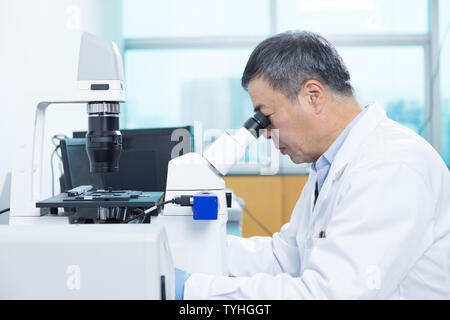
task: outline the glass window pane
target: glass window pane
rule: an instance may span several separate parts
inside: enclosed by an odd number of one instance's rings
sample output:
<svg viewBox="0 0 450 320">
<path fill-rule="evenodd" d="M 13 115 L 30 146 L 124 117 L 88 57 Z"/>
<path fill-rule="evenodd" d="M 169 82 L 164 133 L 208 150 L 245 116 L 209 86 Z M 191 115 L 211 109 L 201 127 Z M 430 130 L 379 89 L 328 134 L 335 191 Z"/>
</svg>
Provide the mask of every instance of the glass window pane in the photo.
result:
<svg viewBox="0 0 450 320">
<path fill-rule="evenodd" d="M 362 105 L 366 105 L 377 100 L 387 111 L 388 116 L 419 133 L 424 134 L 422 130 L 425 118 L 424 57 L 423 47 L 342 47 L 338 50 L 349 70 L 353 86 L 358 100 Z"/>
<path fill-rule="evenodd" d="M 142 37 L 171 37 L 196 36 L 259 35 L 268 34 L 270 21 L 269 12 L 269 0 L 194 0 L 125 0 L 123 4 L 123 34 L 125 38 Z"/>
<path fill-rule="evenodd" d="M 130 50 L 126 52 L 125 59 L 127 91 L 127 101 L 121 113 L 121 127 L 128 128 L 140 128 L 194 125 L 201 123 L 203 131 L 203 150 L 226 129 L 232 131 L 241 127 L 244 123 L 253 113 L 253 108 L 251 100 L 248 94 L 241 86 L 240 80 L 252 48 L 247 49 L 143 50 Z M 252 144 L 241 162 L 255 164 L 267 161 L 267 144 L 262 139 L 257 143 Z"/>
<path fill-rule="evenodd" d="M 251 50 L 247 49 L 143 50 L 130 50 L 126 52 L 125 58 L 127 89 L 127 101 L 124 112 L 124 125 L 129 128 L 164 126 L 193 125 L 195 121 L 202 121 L 204 129 L 215 128 L 221 130 L 240 127 L 243 123 L 252 113 L 253 108 L 247 92 L 241 88 L 240 79 Z"/>
<path fill-rule="evenodd" d="M 211 140 L 211 136 L 217 136 L 227 129 L 238 129 L 252 113 L 252 104 L 247 92 L 240 87 L 240 78 L 252 49 L 243 49 L 145 50 L 131 50 L 126 52 L 125 60 L 127 88 L 127 102 L 122 113 L 122 127 L 130 128 L 192 125 L 201 120 L 204 131 L 204 148 Z M 424 53 L 421 47 L 342 47 L 338 49 L 350 72 L 352 81 L 358 99 L 363 106 L 376 100 L 386 109 L 389 117 L 418 132 L 423 125 L 425 105 L 424 74 Z M 253 145 L 242 161 L 253 163 L 264 158 L 264 152 L 260 153 L 262 141 Z M 292 165 L 290 159 L 285 156 L 280 159 L 282 166 Z M 300 165 L 299 169 L 305 171 Z"/>
<path fill-rule="evenodd" d="M 448 166 L 450 166 L 450 59 L 447 58 L 450 57 L 450 1 L 446 0 L 442 0 L 439 2 L 440 22 L 440 45 L 441 49 L 440 58 L 440 70 L 439 77 L 440 75 L 441 113 L 441 155 Z"/>
<path fill-rule="evenodd" d="M 400 33 L 428 33 L 428 9 L 427 0 L 397 0 L 393 1 L 389 0 L 278 0 L 277 15 L 277 30 L 281 32 L 286 30 L 301 29 L 312 31 L 325 34 L 362 34 L 385 33 L 391 34 Z"/>
</svg>

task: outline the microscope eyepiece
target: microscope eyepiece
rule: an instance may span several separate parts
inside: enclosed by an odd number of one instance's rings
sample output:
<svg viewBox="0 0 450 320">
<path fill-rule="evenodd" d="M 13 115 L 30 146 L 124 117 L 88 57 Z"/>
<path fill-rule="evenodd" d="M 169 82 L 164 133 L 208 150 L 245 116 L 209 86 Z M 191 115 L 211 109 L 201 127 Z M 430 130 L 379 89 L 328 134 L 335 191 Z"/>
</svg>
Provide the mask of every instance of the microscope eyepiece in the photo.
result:
<svg viewBox="0 0 450 320">
<path fill-rule="evenodd" d="M 119 114 L 120 110 L 119 103 L 115 102 L 93 102 L 87 104 L 88 122 L 88 131 L 86 135 L 86 149 L 90 164 L 90 173 L 96 173 L 117 172 L 119 169 L 119 160 L 122 149 L 122 136 L 119 130 Z"/>
<path fill-rule="evenodd" d="M 203 154 L 204 158 L 219 172 L 224 176 L 230 169 L 230 168 L 244 156 L 247 146 L 257 139 L 260 135 L 260 131 L 270 125 L 270 121 L 259 111 L 246 121 L 243 127 L 242 127 L 233 135 L 227 132 L 221 135 Z"/>
<path fill-rule="evenodd" d="M 260 134 L 260 130 L 264 129 L 271 124 L 270 123 L 270 122 L 267 117 L 266 117 L 259 111 L 258 111 L 250 118 L 244 123 L 244 127 L 248 130 L 257 138 L 258 138 Z"/>
</svg>

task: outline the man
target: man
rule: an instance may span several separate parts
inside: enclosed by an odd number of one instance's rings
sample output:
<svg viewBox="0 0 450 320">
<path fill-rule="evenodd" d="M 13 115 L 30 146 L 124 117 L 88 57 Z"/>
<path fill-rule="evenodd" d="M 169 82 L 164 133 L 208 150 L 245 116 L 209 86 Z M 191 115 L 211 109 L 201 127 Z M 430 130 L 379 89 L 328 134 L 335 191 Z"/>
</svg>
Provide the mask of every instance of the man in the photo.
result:
<svg viewBox="0 0 450 320">
<path fill-rule="evenodd" d="M 405 299 L 450 299 L 450 174 L 442 159 L 428 143 L 412 131 L 387 118 L 384 110 L 376 103 L 362 107 L 354 97 L 349 74 L 336 49 L 324 38 L 309 32 L 286 32 L 267 39 L 257 46 L 250 57 L 242 78 L 242 84 L 250 94 L 255 110 L 259 110 L 272 121 L 266 137 L 278 134 L 280 152 L 288 155 L 294 163 L 312 162 L 309 178 L 293 211 L 290 221 L 271 237 L 254 237 L 245 239 L 229 235 L 227 241 L 227 262 L 230 277 L 195 274 L 190 275 L 177 270 L 177 295 L 190 299 Z"/>
</svg>

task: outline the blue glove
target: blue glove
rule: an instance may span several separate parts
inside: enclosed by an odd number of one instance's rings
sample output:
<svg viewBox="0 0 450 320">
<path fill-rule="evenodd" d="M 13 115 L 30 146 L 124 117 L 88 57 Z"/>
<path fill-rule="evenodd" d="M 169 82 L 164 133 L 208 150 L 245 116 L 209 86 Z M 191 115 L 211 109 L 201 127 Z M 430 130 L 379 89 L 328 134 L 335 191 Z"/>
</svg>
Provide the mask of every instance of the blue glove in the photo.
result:
<svg viewBox="0 0 450 320">
<path fill-rule="evenodd" d="M 177 268 L 175 268 L 175 299 L 178 300 L 183 300 L 184 298 L 184 289 L 186 280 L 190 277 L 191 274 Z"/>
</svg>

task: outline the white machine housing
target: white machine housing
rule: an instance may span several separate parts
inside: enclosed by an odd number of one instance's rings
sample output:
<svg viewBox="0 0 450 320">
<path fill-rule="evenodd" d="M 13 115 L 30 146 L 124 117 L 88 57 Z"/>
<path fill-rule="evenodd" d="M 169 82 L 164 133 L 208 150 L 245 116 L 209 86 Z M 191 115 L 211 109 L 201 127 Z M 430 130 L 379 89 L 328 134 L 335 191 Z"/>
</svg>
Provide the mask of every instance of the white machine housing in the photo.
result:
<svg viewBox="0 0 450 320">
<path fill-rule="evenodd" d="M 169 163 L 165 197 L 166 201 L 181 195 L 194 195 L 198 193 L 210 193 L 216 195 L 219 203 L 217 220 L 194 220 L 192 207 L 182 207 L 172 204 L 166 205 L 162 215 L 154 219 L 155 223 L 162 223 L 166 228 L 171 246 L 174 263 L 176 267 L 191 273 L 196 272 L 209 274 L 224 275 L 228 274 L 225 261 L 226 231 L 228 215 L 224 180 L 219 176 L 218 171 L 224 176 L 234 164 L 242 158 L 248 145 L 257 139 L 246 128 L 241 128 L 234 136 L 226 132 L 215 141 L 202 156 L 196 153 L 191 153 L 172 159 Z"/>
<path fill-rule="evenodd" d="M 218 196 L 218 220 L 194 220 L 192 207 L 183 207 L 171 204 L 165 205 L 162 215 L 153 218 L 152 223 L 164 225 L 167 231 L 175 266 L 190 273 L 196 272 L 210 274 L 226 274 L 227 272 L 223 255 L 225 248 L 227 215 L 227 211 L 224 180 L 217 175 L 200 154 L 190 153 L 176 158 L 169 161 L 165 201 L 169 200 L 177 196 L 186 195 L 192 195 L 202 192 L 208 192 Z"/>
<path fill-rule="evenodd" d="M 169 246 L 164 228 L 153 225 L 130 224 L 126 225 L 108 224 L 96 225 L 38 224 L 23 226 L 0 226 L 0 299 L 155 299 L 174 299 L 174 272 Z"/>
</svg>

